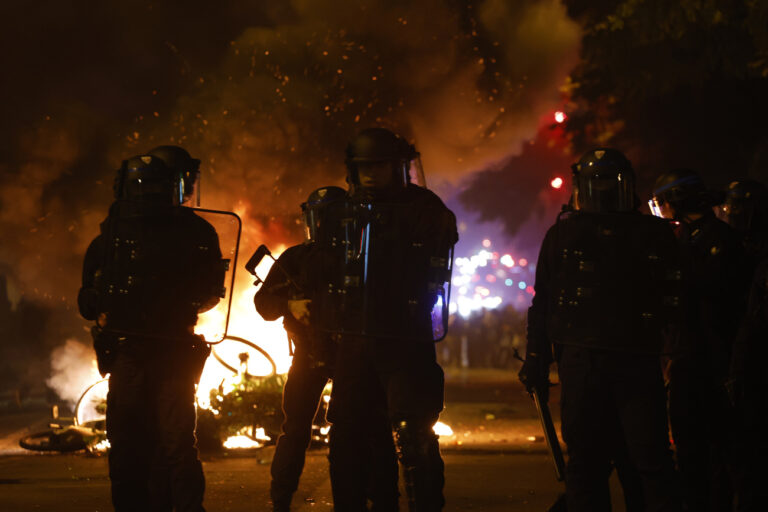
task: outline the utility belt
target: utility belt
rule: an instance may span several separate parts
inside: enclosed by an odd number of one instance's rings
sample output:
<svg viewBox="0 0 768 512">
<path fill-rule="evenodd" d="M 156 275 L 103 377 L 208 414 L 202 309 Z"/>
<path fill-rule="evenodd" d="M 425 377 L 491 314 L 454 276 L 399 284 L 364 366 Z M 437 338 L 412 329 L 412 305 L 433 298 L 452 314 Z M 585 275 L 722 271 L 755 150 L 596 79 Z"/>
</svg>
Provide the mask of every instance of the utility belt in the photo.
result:
<svg viewBox="0 0 768 512">
<path fill-rule="evenodd" d="M 95 324 L 91 329 L 94 349 L 96 353 L 98 371 L 103 376 L 113 371 L 115 362 L 120 353 L 128 352 L 139 358 L 149 360 L 161 357 L 167 358 L 172 366 L 177 369 L 188 370 L 194 378 L 196 383 L 199 382 L 205 363 L 211 352 L 211 347 L 201 335 L 186 334 L 178 338 L 123 335 L 119 332 L 105 329 Z"/>
</svg>

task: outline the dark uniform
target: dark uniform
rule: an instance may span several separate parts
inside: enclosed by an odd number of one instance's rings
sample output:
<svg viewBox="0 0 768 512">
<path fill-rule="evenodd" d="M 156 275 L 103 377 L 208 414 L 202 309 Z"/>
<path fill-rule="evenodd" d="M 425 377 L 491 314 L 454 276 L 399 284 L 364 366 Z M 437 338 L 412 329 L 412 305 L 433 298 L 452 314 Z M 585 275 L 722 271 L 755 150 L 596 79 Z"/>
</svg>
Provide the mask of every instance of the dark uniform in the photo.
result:
<svg viewBox="0 0 768 512">
<path fill-rule="evenodd" d="M 734 345 L 731 369 L 731 394 L 744 430 L 741 446 L 743 459 L 742 484 L 738 503 L 739 511 L 750 512 L 764 510 L 768 499 L 768 487 L 764 484 L 768 478 L 768 442 L 765 435 L 768 430 L 768 374 L 765 370 L 765 362 L 768 358 L 768 278 L 768 260 L 764 260 L 758 267 L 752 282 L 746 314 Z"/>
<path fill-rule="evenodd" d="M 254 299 L 257 310 L 266 320 L 274 320 L 282 316 L 284 326 L 295 347 L 292 363 L 284 389 L 283 398 L 284 423 L 272 463 L 272 480 L 271 491 L 274 510 L 280 512 L 289 510 L 291 498 L 297 488 L 311 434 L 312 425 L 324 387 L 332 376 L 332 368 L 336 351 L 335 342 L 325 323 L 334 313 L 322 307 L 326 303 L 320 299 L 330 283 L 329 278 L 339 266 L 343 258 L 333 232 L 329 227 L 338 225 L 338 214 L 343 214 L 347 193 L 339 187 L 323 187 L 312 192 L 302 207 L 306 236 L 306 243 L 288 248 L 273 267 Z M 370 487 L 366 492 L 376 510 L 387 510 L 398 501 L 397 463 L 392 437 L 388 430 L 382 428 L 378 436 L 371 439 L 371 453 L 376 457 L 372 463 L 385 469 L 369 481 Z M 297 320 L 290 311 L 289 300 L 307 300 L 309 315 L 306 323 Z"/>
<path fill-rule="evenodd" d="M 188 209 L 173 206 L 170 201 L 118 201 L 114 203 L 98 237 L 91 244 L 85 256 L 82 287 L 78 298 L 81 314 L 88 320 L 101 320 L 95 331 L 94 342 L 101 373 L 110 373 L 107 403 L 107 435 L 110 443 L 109 466 L 113 503 L 116 511 L 158 510 L 203 511 L 204 478 L 196 447 L 195 430 L 195 386 L 210 349 L 193 331 L 199 310 L 213 306 L 219 299 L 224 276 L 217 234 L 212 226 Z"/>
<path fill-rule="evenodd" d="M 690 510 L 730 510 L 732 506 L 735 474 L 734 446 L 735 424 L 725 387 L 727 380 L 733 342 L 745 307 L 744 300 L 746 266 L 742 249 L 734 231 L 708 211 L 702 218 L 690 223 L 682 223 L 679 229 L 680 243 L 686 255 L 686 283 L 690 299 L 686 313 L 686 334 L 685 351 L 671 361 L 669 368 L 669 405 L 670 423 L 676 447 L 676 456 L 682 479 L 684 494 Z"/>
<path fill-rule="evenodd" d="M 768 424 L 763 418 L 768 408 L 768 388 L 764 364 L 768 355 L 765 340 L 768 332 L 768 189 L 761 183 L 751 180 L 739 180 L 731 183 L 728 187 L 725 201 L 721 208 L 729 225 L 741 234 L 749 270 L 754 269 L 746 314 L 734 343 L 730 373 L 729 388 L 739 425 L 742 429 L 741 434 L 736 438 L 737 458 L 742 462 L 739 474 L 738 510 L 750 512 L 764 509 L 768 499 L 768 491 L 764 483 L 768 477 L 765 461 L 768 457 L 768 446 L 764 434 L 768 428 Z"/>
<path fill-rule="evenodd" d="M 264 283 L 254 297 L 256 309 L 265 320 L 270 321 L 283 317 L 283 324 L 294 347 L 293 358 L 283 392 L 283 403 L 284 421 L 271 466 L 271 496 L 275 510 L 288 510 L 292 496 L 298 487 L 299 479 L 303 469 L 306 450 L 310 443 L 312 426 L 323 390 L 331 377 L 331 369 L 328 363 L 332 358 L 330 340 L 325 340 L 321 334 L 295 319 L 288 309 L 288 301 L 294 299 L 310 299 L 292 285 L 285 276 L 287 272 L 302 290 L 311 289 L 307 273 L 310 265 L 313 246 L 307 243 L 290 247 L 283 252 L 267 276 Z"/>
<path fill-rule="evenodd" d="M 724 222 L 716 218 L 712 210 L 714 202 L 698 175 L 693 171 L 682 169 L 659 176 L 653 200 L 671 204 L 678 224 L 677 233 L 684 260 L 686 294 L 689 298 L 685 313 L 685 327 L 679 353 L 672 358 L 668 370 L 669 414 L 678 467 L 681 475 L 684 499 L 690 510 L 731 510 L 734 493 L 738 492 L 739 464 L 737 452 L 738 423 L 729 402 L 725 384 L 727 380 L 733 342 L 745 308 L 746 294 L 750 272 L 738 234 Z"/>
<path fill-rule="evenodd" d="M 631 493 L 644 503 L 646 511 L 678 510 L 673 463 L 668 439 L 665 392 L 659 357 L 662 351 L 661 330 L 674 321 L 680 298 L 677 243 L 669 223 L 636 212 L 632 170 L 628 161 L 616 150 L 604 149 L 588 153 L 573 169 L 579 200 L 589 206 L 560 220 L 549 230 L 542 245 L 536 271 L 535 294 L 528 315 L 528 348 L 521 379 L 529 387 L 545 388 L 550 363 L 556 359 L 561 385 L 561 409 L 562 435 L 568 449 L 566 480 L 568 511 L 610 511 L 607 483 L 613 461 L 620 457 L 622 471 L 635 474 L 625 479 L 633 484 L 638 474 L 642 492 L 632 488 Z"/>
<path fill-rule="evenodd" d="M 443 407 L 443 373 L 436 361 L 430 313 L 437 297 L 424 293 L 424 283 L 429 277 L 431 258 L 445 255 L 458 238 L 455 217 L 434 193 L 414 185 L 365 198 L 369 205 L 370 237 L 368 241 L 367 285 L 359 302 L 349 305 L 348 315 L 360 321 L 354 327 L 368 335 L 344 335 L 339 345 L 329 417 L 332 423 L 330 459 L 335 511 L 361 511 L 365 505 L 365 484 L 372 471 L 392 471 L 385 465 L 370 466 L 370 440 L 394 428 L 411 511 L 437 511 L 443 508 L 443 465 L 436 436 L 431 429 Z M 378 510 L 397 510 L 397 504 L 393 503 Z"/>
</svg>

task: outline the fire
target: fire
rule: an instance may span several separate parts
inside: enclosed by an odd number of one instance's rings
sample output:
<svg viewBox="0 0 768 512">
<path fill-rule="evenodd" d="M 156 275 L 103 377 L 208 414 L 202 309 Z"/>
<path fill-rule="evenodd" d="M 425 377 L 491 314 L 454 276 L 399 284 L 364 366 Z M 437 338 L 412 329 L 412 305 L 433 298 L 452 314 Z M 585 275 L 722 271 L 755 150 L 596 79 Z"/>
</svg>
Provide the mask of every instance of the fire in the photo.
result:
<svg viewBox="0 0 768 512">
<path fill-rule="evenodd" d="M 452 436 L 454 433 L 450 426 L 442 422 L 438 421 L 433 427 L 434 433 L 439 436 Z"/>
<path fill-rule="evenodd" d="M 253 297 L 257 289 L 253 284 L 253 277 L 238 267 L 237 272 L 228 333 L 249 340 L 267 351 L 275 362 L 275 372 L 280 373 L 287 373 L 292 359 L 289 354 L 287 336 L 280 320 L 269 322 L 262 319 L 256 311 L 253 302 Z M 213 350 L 232 366 L 239 365 L 240 375 L 244 372 L 253 375 L 269 375 L 272 371 L 272 366 L 261 354 L 241 343 L 225 340 L 219 344 L 213 345 Z M 210 410 L 209 396 L 211 390 L 221 388 L 224 394 L 228 393 L 240 382 L 241 376 L 226 368 L 212 355 L 206 362 L 196 394 L 198 406 Z M 227 305 L 223 302 L 216 308 L 201 315 L 194 332 L 205 335 L 208 340 L 214 338 L 221 329 Z M 271 259 L 265 258 L 256 269 L 259 276 L 264 279 L 273 263 Z M 281 246 L 274 252 L 275 257 L 284 250 L 285 246 Z M 247 354 L 247 361 L 240 363 L 240 354 Z"/>
<path fill-rule="evenodd" d="M 262 446 L 261 441 L 267 442 L 272 439 L 266 435 L 264 428 L 259 427 L 255 429 L 255 432 L 251 433 L 251 429 L 247 427 L 242 429 L 235 435 L 229 437 L 223 442 L 223 447 L 229 449 L 241 449 L 258 448 Z"/>
<path fill-rule="evenodd" d="M 247 436 L 243 435 L 238 435 L 234 436 L 230 436 L 223 444 L 224 448 L 231 449 L 240 449 L 257 448 L 261 446 L 259 442 L 254 440 Z"/>
<path fill-rule="evenodd" d="M 108 439 L 103 439 L 103 440 L 96 444 L 92 447 L 92 450 L 98 452 L 105 452 L 111 447 L 110 443 Z"/>
</svg>

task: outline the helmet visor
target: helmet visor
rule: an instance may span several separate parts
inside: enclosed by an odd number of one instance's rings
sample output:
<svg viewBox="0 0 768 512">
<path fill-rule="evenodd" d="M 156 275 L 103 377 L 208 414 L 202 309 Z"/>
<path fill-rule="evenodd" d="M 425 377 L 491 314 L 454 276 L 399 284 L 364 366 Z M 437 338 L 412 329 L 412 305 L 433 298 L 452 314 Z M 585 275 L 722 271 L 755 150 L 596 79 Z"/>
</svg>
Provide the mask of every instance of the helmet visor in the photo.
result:
<svg viewBox="0 0 768 512">
<path fill-rule="evenodd" d="M 405 167 L 408 178 L 406 182 L 414 184 L 423 188 L 427 188 L 422 162 L 420 156 L 418 156 L 408 163 Z"/>
<path fill-rule="evenodd" d="M 317 208 L 308 206 L 304 202 L 302 215 L 302 219 L 304 226 L 304 238 L 305 242 L 314 242 L 318 240 L 318 233 L 320 226 L 320 212 Z"/>
<path fill-rule="evenodd" d="M 575 175 L 575 187 L 577 188 L 578 206 L 581 210 L 596 212 L 613 212 L 630 211 L 635 208 L 635 196 L 633 180 L 620 173 L 614 177 L 608 178 L 601 178 L 593 175 L 589 176 Z"/>
<path fill-rule="evenodd" d="M 652 215 L 656 217 L 663 218 L 661 206 L 662 206 L 663 202 L 654 196 L 648 202 L 649 208 Z"/>
</svg>

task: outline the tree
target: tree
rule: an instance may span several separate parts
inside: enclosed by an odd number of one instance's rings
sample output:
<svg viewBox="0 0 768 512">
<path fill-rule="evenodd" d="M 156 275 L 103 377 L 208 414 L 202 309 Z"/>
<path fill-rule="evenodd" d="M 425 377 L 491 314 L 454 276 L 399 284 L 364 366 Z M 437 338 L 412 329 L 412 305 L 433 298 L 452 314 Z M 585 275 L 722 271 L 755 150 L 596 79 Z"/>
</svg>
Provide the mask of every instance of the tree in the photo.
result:
<svg viewBox="0 0 768 512">
<path fill-rule="evenodd" d="M 627 0 L 618 2 L 566 0 L 569 14 L 581 22 L 584 29 L 580 63 L 572 72 L 568 86 L 571 102 L 566 128 L 576 155 L 594 146 L 610 145 L 625 151 L 634 164 L 646 194 L 655 176 L 674 167 L 689 167 L 699 170 L 711 186 L 721 186 L 738 177 L 749 176 L 766 181 L 768 177 L 768 93 L 768 3 L 755 0 L 738 1 L 718 0 L 682 0 L 675 2 L 660 0 Z"/>
</svg>

